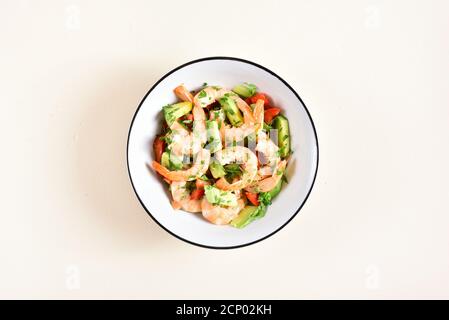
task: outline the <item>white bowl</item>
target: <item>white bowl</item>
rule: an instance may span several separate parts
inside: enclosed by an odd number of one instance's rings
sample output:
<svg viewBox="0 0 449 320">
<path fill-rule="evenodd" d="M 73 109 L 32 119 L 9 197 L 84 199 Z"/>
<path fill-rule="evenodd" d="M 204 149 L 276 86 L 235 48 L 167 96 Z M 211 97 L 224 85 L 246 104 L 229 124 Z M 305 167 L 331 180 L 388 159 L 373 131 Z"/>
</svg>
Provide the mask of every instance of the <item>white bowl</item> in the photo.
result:
<svg viewBox="0 0 449 320">
<path fill-rule="evenodd" d="M 181 240 L 204 247 L 220 249 L 246 246 L 267 238 L 283 228 L 299 212 L 312 190 L 318 167 L 318 143 L 315 128 L 309 112 L 299 96 L 289 84 L 267 68 L 246 60 L 227 57 L 210 57 L 189 62 L 174 69 L 161 78 L 147 93 L 138 107 L 131 124 L 128 138 L 127 157 L 129 174 L 133 188 L 141 204 L 152 218 L 164 229 Z M 254 83 L 260 91 L 268 93 L 276 106 L 280 107 L 289 120 L 293 155 L 288 165 L 286 174 L 288 181 L 279 195 L 274 199 L 265 216 L 242 229 L 237 229 L 230 226 L 217 226 L 206 221 L 201 215 L 174 210 L 171 205 L 167 187 L 155 173 L 149 170 L 147 166 L 153 159 L 151 148 L 152 142 L 160 127 L 162 106 L 175 101 L 174 88 L 183 82 L 189 90 L 199 88 L 204 82 L 229 88 L 243 82 Z"/>
</svg>

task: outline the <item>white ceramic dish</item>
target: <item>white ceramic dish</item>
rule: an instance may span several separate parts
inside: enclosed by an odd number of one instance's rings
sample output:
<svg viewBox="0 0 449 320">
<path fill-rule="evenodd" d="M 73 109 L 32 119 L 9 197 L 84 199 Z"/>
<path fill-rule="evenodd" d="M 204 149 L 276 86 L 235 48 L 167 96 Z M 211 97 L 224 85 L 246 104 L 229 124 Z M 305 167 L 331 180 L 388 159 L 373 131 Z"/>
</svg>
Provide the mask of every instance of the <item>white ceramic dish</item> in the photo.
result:
<svg viewBox="0 0 449 320">
<path fill-rule="evenodd" d="M 288 83 L 267 68 L 246 60 L 227 57 L 210 57 L 189 62 L 172 70 L 160 79 L 147 93 L 138 107 L 131 124 L 128 139 L 127 156 L 129 176 L 136 195 L 148 214 L 164 229 L 181 240 L 204 247 L 220 249 L 241 247 L 263 240 L 280 230 L 299 212 L 312 190 L 318 167 L 318 143 L 314 124 L 307 109 L 299 96 Z M 169 195 L 166 187 L 155 173 L 149 170 L 147 166 L 154 159 L 151 150 L 152 141 L 160 129 L 161 107 L 176 100 L 172 90 L 183 82 L 189 90 L 199 88 L 204 82 L 229 88 L 242 82 L 248 82 L 256 84 L 260 91 L 268 93 L 276 106 L 280 107 L 289 120 L 292 148 L 294 152 L 288 166 L 286 175 L 289 183 L 284 185 L 282 192 L 273 201 L 265 217 L 254 222 L 242 229 L 237 229 L 230 226 L 217 226 L 208 222 L 199 215 L 175 210 L 171 207 Z"/>
</svg>

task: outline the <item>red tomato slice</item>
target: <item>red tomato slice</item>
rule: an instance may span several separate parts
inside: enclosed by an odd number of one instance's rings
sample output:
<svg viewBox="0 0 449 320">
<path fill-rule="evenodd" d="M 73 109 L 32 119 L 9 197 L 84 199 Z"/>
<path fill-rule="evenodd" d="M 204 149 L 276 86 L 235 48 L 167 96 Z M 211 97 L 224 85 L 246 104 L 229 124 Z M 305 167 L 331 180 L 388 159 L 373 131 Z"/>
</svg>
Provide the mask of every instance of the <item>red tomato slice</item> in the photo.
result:
<svg viewBox="0 0 449 320">
<path fill-rule="evenodd" d="M 160 163 L 162 155 L 165 149 L 165 141 L 161 139 L 161 136 L 157 136 L 154 141 L 153 144 L 154 155 L 156 160 L 156 161 Z"/>
<path fill-rule="evenodd" d="M 258 198 L 258 194 L 255 193 L 245 192 L 247 198 L 253 205 L 258 206 L 259 204 Z"/>
<path fill-rule="evenodd" d="M 269 124 L 270 123 L 272 122 L 273 118 L 277 116 L 280 112 L 281 111 L 280 108 L 272 107 L 270 108 L 265 110 L 264 113 L 264 121 Z"/>
<path fill-rule="evenodd" d="M 270 103 L 269 99 L 267 95 L 263 93 L 257 93 L 250 98 L 251 103 L 255 103 L 260 99 L 264 101 L 264 105 L 266 106 L 270 105 Z"/>
<path fill-rule="evenodd" d="M 196 188 L 205 188 L 203 187 L 207 184 L 206 183 L 204 180 L 198 179 L 196 181 Z"/>
<path fill-rule="evenodd" d="M 198 200 L 202 198 L 204 194 L 205 193 L 204 188 L 198 188 L 193 191 L 192 192 L 190 196 L 190 199 L 193 200 Z"/>
</svg>

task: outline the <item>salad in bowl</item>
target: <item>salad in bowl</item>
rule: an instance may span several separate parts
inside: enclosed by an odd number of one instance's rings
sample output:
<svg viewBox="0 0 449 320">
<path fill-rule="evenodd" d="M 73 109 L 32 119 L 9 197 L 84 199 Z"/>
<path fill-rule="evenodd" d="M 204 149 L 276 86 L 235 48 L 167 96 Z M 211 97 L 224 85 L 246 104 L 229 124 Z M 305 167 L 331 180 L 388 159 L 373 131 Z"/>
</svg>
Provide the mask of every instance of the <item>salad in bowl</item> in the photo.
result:
<svg viewBox="0 0 449 320">
<path fill-rule="evenodd" d="M 270 237 L 289 223 L 304 206 L 314 185 L 318 166 L 318 141 L 314 124 L 308 110 L 297 92 L 286 81 L 269 69 L 261 65 L 244 59 L 229 57 L 207 57 L 188 62 L 175 68 L 164 75 L 150 88 L 141 101 L 131 121 L 128 137 L 126 159 L 130 181 L 138 201 L 153 220 L 171 235 L 186 242 L 203 247 L 218 249 L 230 249 L 249 245 Z"/>
<path fill-rule="evenodd" d="M 249 83 L 241 83 L 230 89 L 217 85 L 210 86 L 205 83 L 200 89 L 191 91 L 183 85 L 177 86 L 174 91 L 178 101 L 162 107 L 163 117 L 159 134 L 155 137 L 153 145 L 154 159 L 151 166 L 161 177 L 168 187 L 173 208 L 193 213 L 199 213 L 208 221 L 217 225 L 230 225 L 237 228 L 243 228 L 256 219 L 264 217 L 270 204 L 281 191 L 282 185 L 286 180 L 284 175 L 291 151 L 289 123 L 279 107 L 274 106 L 268 95 L 257 91 L 256 85 Z"/>
</svg>

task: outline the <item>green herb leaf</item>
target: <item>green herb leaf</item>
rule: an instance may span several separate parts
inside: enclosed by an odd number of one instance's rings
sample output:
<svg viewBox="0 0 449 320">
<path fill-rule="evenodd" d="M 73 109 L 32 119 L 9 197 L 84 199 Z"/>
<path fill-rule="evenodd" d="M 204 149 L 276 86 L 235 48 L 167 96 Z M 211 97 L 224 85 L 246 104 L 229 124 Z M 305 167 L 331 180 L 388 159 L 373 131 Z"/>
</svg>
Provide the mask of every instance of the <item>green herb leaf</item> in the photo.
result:
<svg viewBox="0 0 449 320">
<path fill-rule="evenodd" d="M 225 178 L 229 181 L 231 181 L 238 177 L 242 175 L 242 170 L 240 166 L 241 165 L 235 164 L 227 164 L 229 165 L 225 165 L 224 168 L 226 172 Z"/>
<path fill-rule="evenodd" d="M 203 90 L 201 90 L 198 96 L 200 98 L 205 98 L 207 95 L 205 91 Z"/>
<path fill-rule="evenodd" d="M 273 128 L 273 127 L 265 122 L 264 121 L 263 128 L 264 130 L 268 132 L 269 131 Z"/>
<path fill-rule="evenodd" d="M 271 196 L 269 192 L 263 192 L 259 194 L 259 202 L 266 206 L 270 205 L 271 203 Z"/>
</svg>

